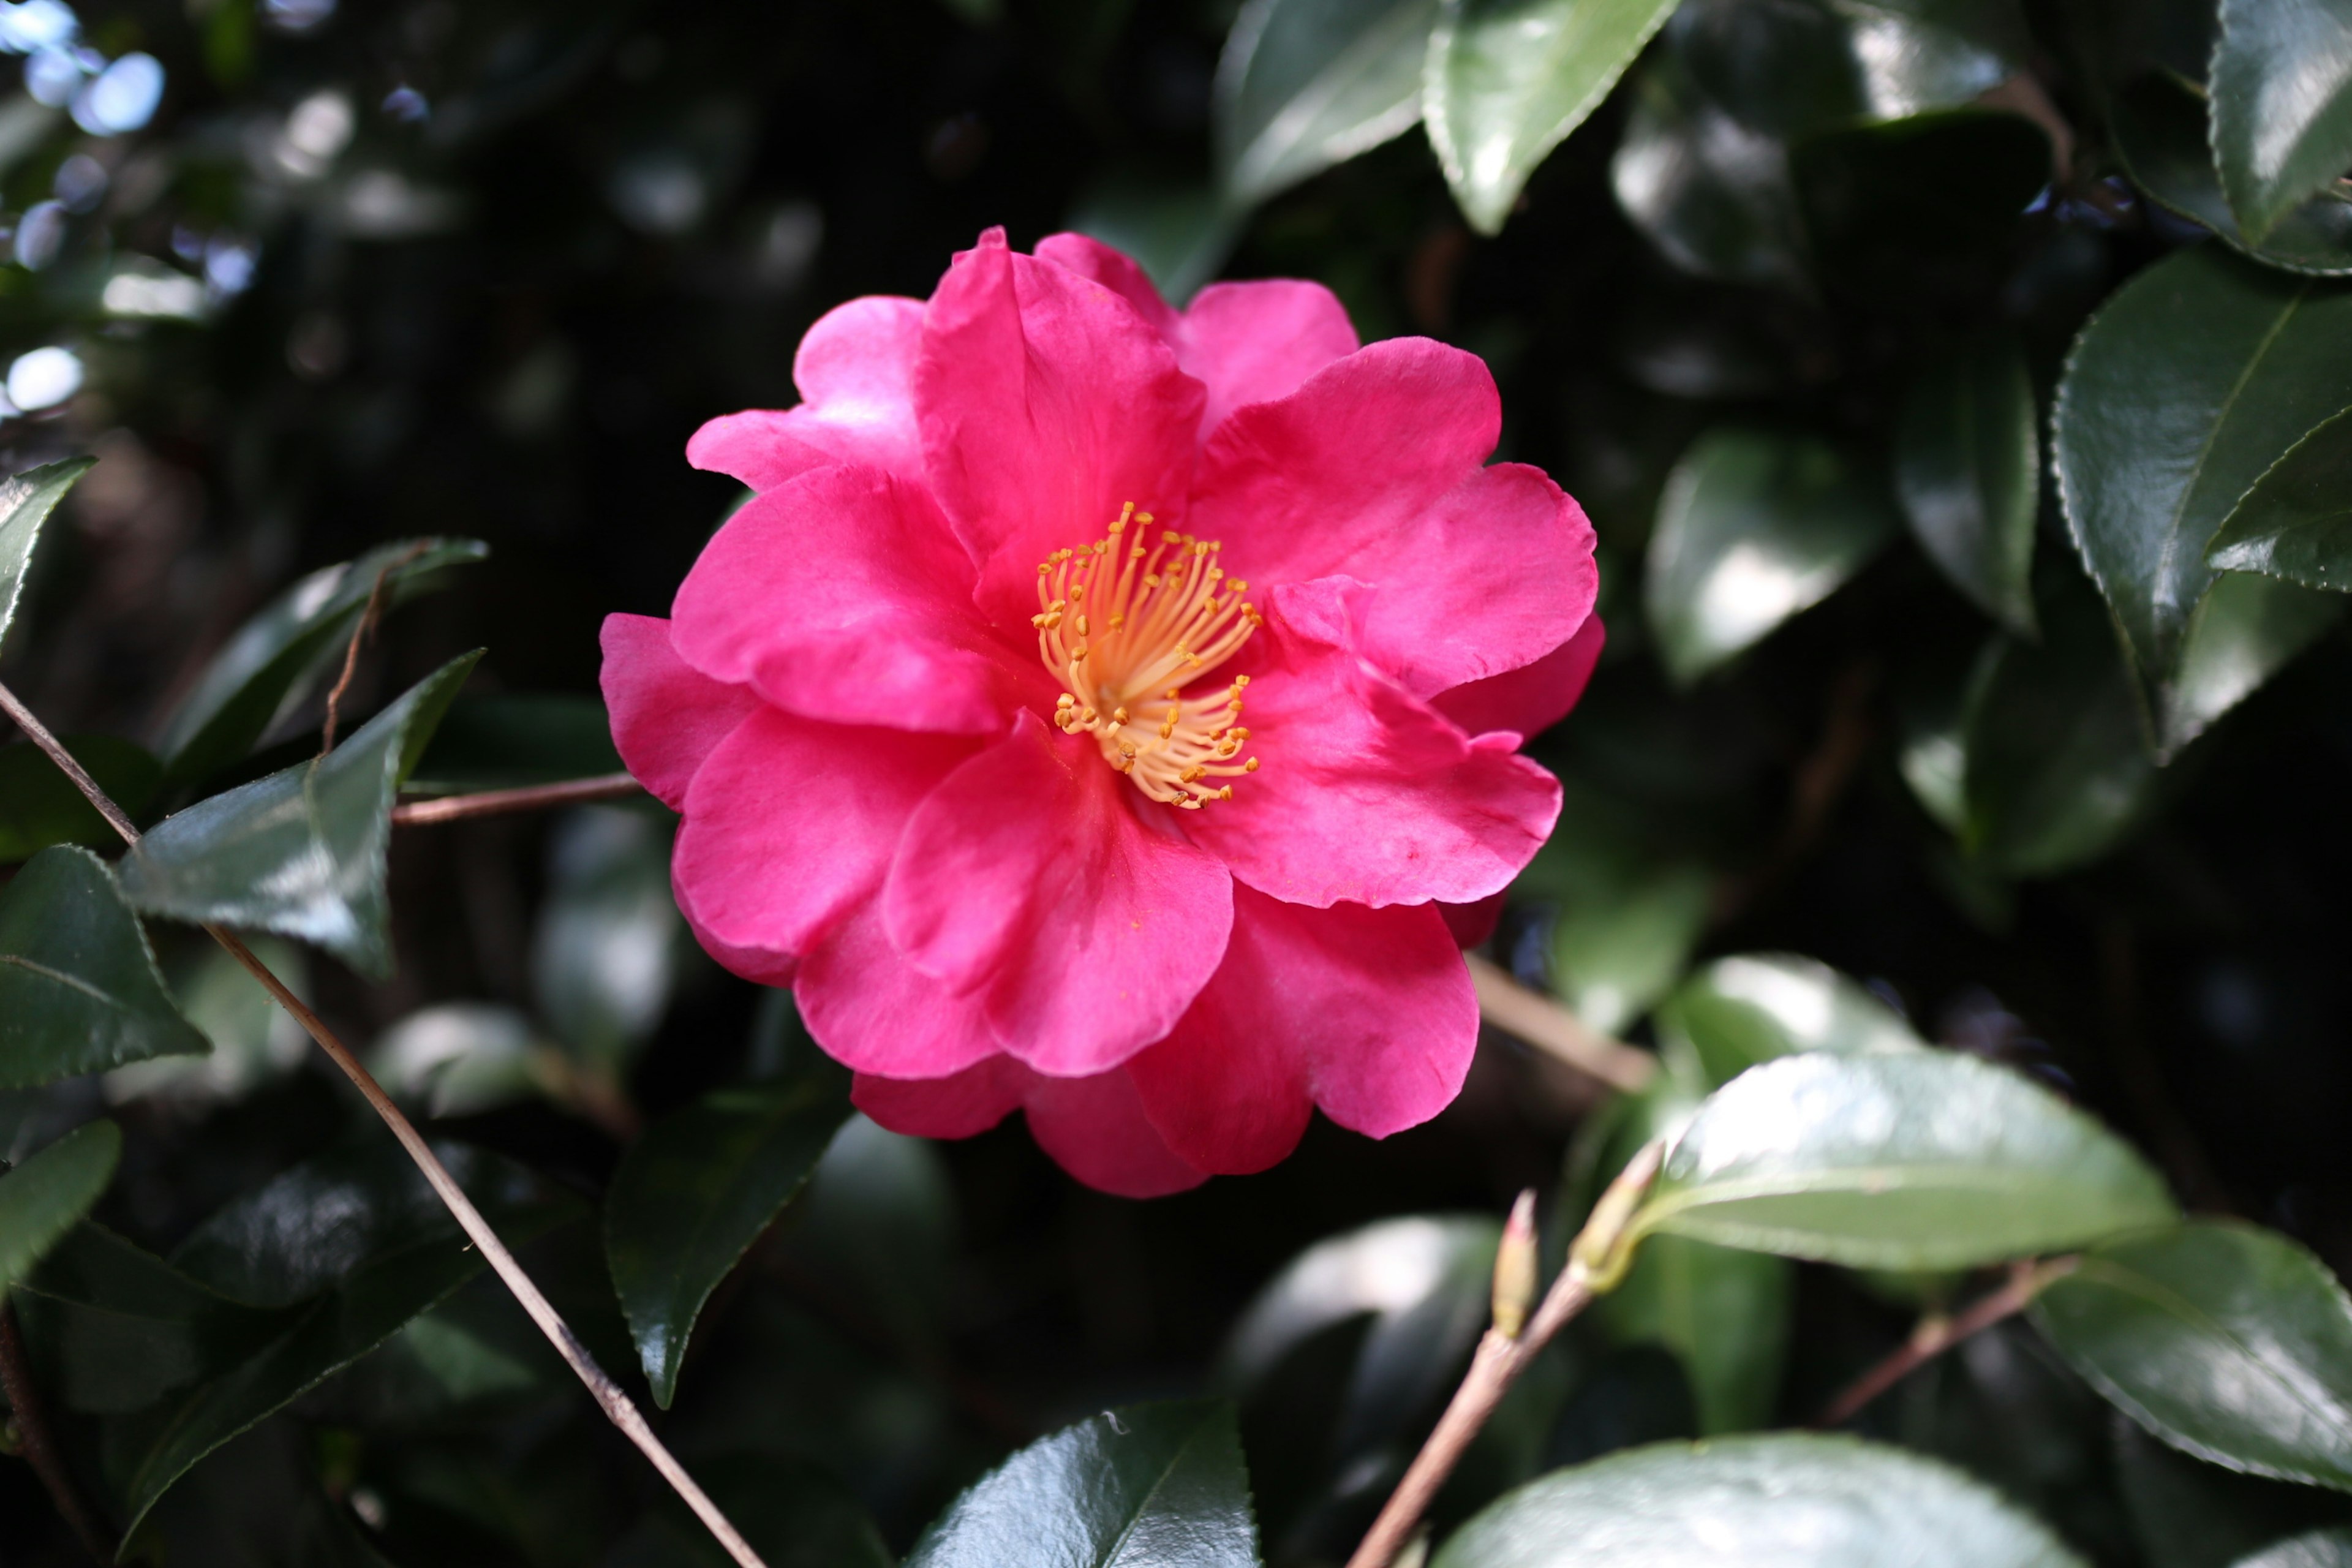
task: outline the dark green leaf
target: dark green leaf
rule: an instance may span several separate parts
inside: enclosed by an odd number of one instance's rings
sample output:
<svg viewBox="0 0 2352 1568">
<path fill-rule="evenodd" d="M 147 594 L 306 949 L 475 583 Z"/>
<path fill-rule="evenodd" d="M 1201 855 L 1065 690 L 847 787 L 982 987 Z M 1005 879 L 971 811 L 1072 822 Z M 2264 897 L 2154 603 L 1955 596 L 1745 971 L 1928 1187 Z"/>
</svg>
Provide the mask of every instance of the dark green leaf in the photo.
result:
<svg viewBox="0 0 2352 1568">
<path fill-rule="evenodd" d="M 1223 267 L 1240 236 L 1244 208 L 1198 181 L 1172 182 L 1136 169 L 1116 168 L 1085 187 L 1072 205 L 1067 226 L 1122 251 L 1138 262 L 1170 302 L 1181 307 Z"/>
<path fill-rule="evenodd" d="M 1445 0 L 1436 26 L 1430 36 L 1423 102 L 1431 139 L 1458 205 L 1476 230 L 1498 234 L 1530 175 L 1552 150 L 1591 115 L 1675 7 L 1675 0 Z"/>
<path fill-rule="evenodd" d="M 2240 497 L 2306 431 L 2352 404 L 2352 289 L 2277 276 L 2207 246 L 2181 251 L 2138 275 L 2118 290 L 2083 331 L 2061 384 L 2053 426 L 2056 465 L 2073 537 L 2123 633 L 2154 712 L 2179 675 L 2191 616 L 2214 578 L 2204 552 Z"/>
<path fill-rule="evenodd" d="M 625 1156 L 607 1192 L 604 1214 L 605 1242 L 613 1279 L 656 1403 L 667 1409 L 695 1321 L 710 1294 L 806 1181 L 850 1110 L 843 1074 L 815 1071 L 791 1080 L 719 1090 L 657 1121 Z"/>
<path fill-rule="evenodd" d="M 1693 275 L 1729 282 L 1808 288 L 1806 247 L 1786 149 L 1780 141 L 1743 126 L 1703 94 L 1671 55 L 1644 68 L 1634 81 L 1626 127 L 1611 163 L 1612 189 L 1627 217 L 1671 263 Z"/>
<path fill-rule="evenodd" d="M 2341 618 L 2346 604 L 2337 595 L 2263 575 L 2229 572 L 2217 578 L 2191 618 L 2179 675 L 2167 692 L 2158 724 L 2169 753 L 2185 745 L 2329 630 Z"/>
<path fill-rule="evenodd" d="M 1219 1402 L 1172 1402 L 1110 1410 L 1025 1447 L 970 1489 L 925 1532 L 907 1560 L 908 1568 L 991 1568 L 1015 1563 L 1073 1568 L 1257 1568 L 1256 1534 L 1238 1436 L 1230 1406 Z"/>
<path fill-rule="evenodd" d="M 200 802 L 156 825 L 123 859 L 117 873 L 127 900 L 137 909 L 175 919 L 272 931 L 325 947 L 363 973 L 381 977 L 390 973 L 385 880 L 391 809 L 398 785 L 479 656 L 478 652 L 457 658 L 413 688 L 324 758 L 310 760 Z"/>
<path fill-rule="evenodd" d="M 92 1414 L 121 1414 L 147 1409 L 173 1392 L 222 1370 L 256 1350 L 280 1326 L 278 1314 L 229 1300 L 97 1224 L 79 1226 L 18 1289 L 27 1308 L 27 1331 L 47 1346 L 68 1407 Z"/>
<path fill-rule="evenodd" d="M 1764 5 L 1739 0 L 1685 0 L 1670 28 L 1671 45 L 1706 94 L 1754 130 L 1792 137 L 1845 121 L 1896 120 L 1970 101 L 2019 69 L 2030 45 L 2020 15 L 2010 0 L 1781 0 Z"/>
<path fill-rule="evenodd" d="M 90 847 L 109 847 L 121 842 L 114 829 L 45 752 L 27 741 L 0 747 L 0 864 L 21 861 L 50 845 L 70 843 Z M 160 778 L 160 766 L 152 755 L 134 743 L 107 736 L 64 736 L 65 748 L 126 814 L 135 817 L 149 805 Z"/>
<path fill-rule="evenodd" d="M 2109 1406 L 2109 1463 L 2135 1538 L 2150 1568 L 2229 1568 L 2272 1543 L 2352 1521 L 2352 1499 L 2335 1491 L 2249 1475 L 2200 1460 L 2157 1440 Z"/>
<path fill-rule="evenodd" d="M 1251 0 L 1229 32 L 1216 80 L 1213 126 L 1226 200 L 1245 207 L 1406 132 L 1421 118 L 1423 69 L 1439 0 Z"/>
<path fill-rule="evenodd" d="M 1605 1033 L 1617 1033 L 1636 1023 L 1679 978 L 1706 922 L 1714 880 L 1706 867 L 1647 842 L 1626 819 L 1629 815 L 1595 793 L 1571 784 L 1567 804 L 1550 838 L 1515 884 L 1515 893 L 1552 905 L 1549 952 L 1550 986 L 1586 1024 Z"/>
<path fill-rule="evenodd" d="M 1689 978 L 1658 1012 L 1655 1023 L 1663 1053 L 1686 1052 L 1702 1068 L 1708 1084 L 1719 1087 L 1760 1062 L 1802 1052 L 1822 1051 L 1836 1055 L 1877 1055 L 1921 1049 L 1925 1046 L 1907 1023 L 1859 984 L 1819 962 L 1790 954 L 1758 954 L 1720 958 Z"/>
<path fill-rule="evenodd" d="M 2210 150 L 2207 103 L 2196 90 L 2170 71 L 2158 69 L 2126 82 L 2112 95 L 2106 113 L 2116 153 L 2132 178 L 2156 203 L 2210 229 L 2231 246 L 2272 266 L 2320 276 L 2352 276 L 2352 198 L 2338 191 L 2323 191 L 2294 209 L 2257 245 L 2242 233 L 2222 189 Z"/>
<path fill-rule="evenodd" d="M 541 1054 L 553 1050 L 535 1037 L 530 1019 L 517 1009 L 487 1004 L 453 1003 L 423 1009 L 400 1020 L 371 1047 L 367 1065 L 387 1089 L 404 1102 L 423 1104 L 435 1118 L 470 1115 L 540 1093 L 548 1082 Z"/>
<path fill-rule="evenodd" d="M 42 851 L 0 890 L 0 1088 L 30 1086 L 165 1055 L 204 1054 L 211 1045 L 173 1006 L 138 920 L 131 913 L 102 861 L 79 847 L 59 847 Z"/>
<path fill-rule="evenodd" d="M 2035 1321 L 2078 1372 L 2148 1431 L 2179 1448 L 2238 1470 L 2352 1490 L 2352 1302 L 2326 1266 L 2303 1247 L 2273 1233 L 2227 1222 L 2195 1222 L 2153 1235 L 2111 1241 L 2086 1253 L 2074 1271 L 2048 1287 L 2032 1309 Z"/>
<path fill-rule="evenodd" d="M 1930 363 L 1913 383 L 1904 404 L 1895 452 L 1895 484 L 1907 521 L 1926 552 L 1961 592 L 1993 617 L 2029 636 L 2034 628 L 2030 577 L 2040 465 L 2037 414 L 2023 354 L 2014 336 L 1993 335 Z"/>
<path fill-rule="evenodd" d="M 110 1180 L 121 1152 L 121 1131 L 113 1122 L 102 1120 L 83 1125 L 0 1175 L 0 1299 L 95 1205 Z"/>
<path fill-rule="evenodd" d="M 404 788 L 410 793 L 436 795 L 530 786 L 604 775 L 623 771 L 604 704 L 595 697 L 560 693 L 500 694 L 460 698 L 454 702 Z"/>
<path fill-rule="evenodd" d="M 212 1042 L 212 1053 L 202 1058 L 169 1057 L 115 1069 L 106 1079 L 105 1094 L 118 1103 L 151 1095 L 175 1111 L 195 1111 L 236 1100 L 299 1066 L 313 1045 L 301 1026 L 239 962 L 203 932 L 178 931 L 162 956 L 165 980 L 183 1016 Z M 300 998 L 309 999 L 308 955 L 302 948 L 273 937 L 257 935 L 247 943 L 252 952 Z"/>
<path fill-rule="evenodd" d="M 1963 840 L 1990 868 L 2008 875 L 2043 877 L 2104 855 L 2140 817 L 2149 799 L 2155 774 L 2136 697 L 2110 625 L 2088 589 L 2075 577 L 2042 602 L 2042 641 L 2037 646 L 2006 637 L 1997 639 L 1973 683 L 1961 727 Z"/>
<path fill-rule="evenodd" d="M 1649 549 L 1644 584 L 1645 609 L 1669 673 L 1688 683 L 1765 637 L 1787 619 L 1827 596 L 1858 571 L 1899 526 L 1894 509 L 1873 479 L 1830 444 L 1813 437 L 1719 429 L 1702 437 L 1676 466 L 1664 489 Z"/>
<path fill-rule="evenodd" d="M 44 522 L 74 483 L 95 464 L 96 458 L 82 457 L 32 468 L 0 482 L 0 643 L 4 643 L 19 601 L 30 562 Z"/>
<path fill-rule="evenodd" d="M 447 567 L 482 559 L 488 547 L 468 540 L 424 539 L 386 544 L 347 563 L 312 572 L 247 623 L 214 659 L 167 721 L 161 744 L 168 781 L 175 787 L 192 784 L 245 756 L 278 721 L 300 704 L 330 669 L 339 669 L 350 636 L 380 577 L 384 580 L 386 603 L 394 605 L 441 585 Z"/>
<path fill-rule="evenodd" d="M 1465 1524 L 1433 1560 L 1432 1568 L 2082 1568 L 2081 1562 L 2037 1522 L 1962 1472 L 1897 1449 L 1832 1436 L 1778 1434 L 1637 1448 L 1547 1477 L 1506 1496 Z"/>
<path fill-rule="evenodd" d="M 565 1047 L 598 1072 L 615 1076 L 658 1023 L 670 1000 L 681 921 L 669 884 L 671 823 L 647 812 L 598 805 L 567 815 L 552 839 L 548 892 L 533 938 L 531 959 L 533 993 L 539 1014 Z"/>
<path fill-rule="evenodd" d="M 1928 1268 L 1975 1266 L 2080 1246 L 2123 1232 L 2168 1224 L 2177 1214 L 2160 1179 L 2126 1143 L 2025 1079 L 1972 1058 L 1922 1050 L 1874 1057 L 1806 1053 L 1758 1066 L 1710 1097 L 1668 1152 L 1658 1179 L 1631 1227 L 1636 1236 L 1660 1230 L 1727 1245 L 1860 1267 Z"/>
<path fill-rule="evenodd" d="M 2232 1568 L 2352 1568 L 2352 1528 L 2341 1526 L 2313 1531 L 2284 1540 L 2240 1560 Z"/>
<path fill-rule="evenodd" d="M 2221 34 L 2210 68 L 2214 159 L 2237 221 L 2250 238 L 2260 242 L 2306 197 L 2338 182 L 2352 167 L 2352 5 L 2343 0 L 2308 0 L 2283 5 L 2273 0 L 2221 0 Z"/>
<path fill-rule="evenodd" d="M 2347 409 L 2306 433 L 2247 490 L 2218 529 L 2207 559 L 2219 571 L 2262 573 L 2320 589 L 2352 592 L 2352 409 Z"/>
<path fill-rule="evenodd" d="M 862 1116 L 852 1116 L 827 1148 L 778 1250 L 800 1277 L 823 1281 L 828 1301 L 899 1350 L 909 1354 L 936 1354 L 956 1226 L 955 1193 L 939 1149 L 925 1140 L 892 1133 Z"/>
</svg>

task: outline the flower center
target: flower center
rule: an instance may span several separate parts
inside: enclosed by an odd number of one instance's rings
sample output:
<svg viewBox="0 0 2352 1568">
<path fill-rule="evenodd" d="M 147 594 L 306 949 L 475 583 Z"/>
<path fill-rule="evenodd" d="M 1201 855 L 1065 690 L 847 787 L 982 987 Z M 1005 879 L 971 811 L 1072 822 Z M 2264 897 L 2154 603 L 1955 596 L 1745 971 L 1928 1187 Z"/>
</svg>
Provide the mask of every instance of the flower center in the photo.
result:
<svg viewBox="0 0 2352 1568">
<path fill-rule="evenodd" d="M 1129 502 L 1101 541 L 1056 552 L 1037 568 L 1041 612 L 1033 617 L 1044 662 L 1064 687 L 1054 718 L 1065 733 L 1094 733 L 1107 761 L 1152 799 L 1196 811 L 1207 801 L 1233 798 L 1233 785 L 1219 781 L 1258 770 L 1258 759 L 1235 760 L 1251 732 L 1239 722 L 1248 675 L 1239 675 L 1207 697 L 1186 701 L 1186 686 L 1211 675 L 1247 641 L 1264 618 L 1242 595 L 1247 585 L 1215 564 L 1222 545 L 1163 529 L 1156 545 L 1141 542 L 1153 519 Z M 1138 540 L 1127 539 L 1130 519 L 1138 527 Z"/>
</svg>

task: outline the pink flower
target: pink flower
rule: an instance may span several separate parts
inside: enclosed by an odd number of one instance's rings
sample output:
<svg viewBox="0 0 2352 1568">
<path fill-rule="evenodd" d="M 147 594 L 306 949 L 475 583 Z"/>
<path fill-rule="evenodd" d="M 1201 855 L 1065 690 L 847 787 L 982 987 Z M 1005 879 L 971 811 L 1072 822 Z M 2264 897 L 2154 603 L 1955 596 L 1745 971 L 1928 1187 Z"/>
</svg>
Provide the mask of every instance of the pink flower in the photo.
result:
<svg viewBox="0 0 2352 1568">
<path fill-rule="evenodd" d="M 1312 1108 L 1376 1138 L 1426 1121 L 1457 1093 L 1474 1049 L 1478 1013 L 1444 910 L 1496 896 L 1547 837 L 1560 805 L 1557 781 L 1516 751 L 1576 701 L 1600 648 L 1591 532 L 1578 505 L 1535 468 L 1484 464 L 1500 428 L 1496 389 L 1476 357 L 1423 339 L 1360 346 L 1338 300 L 1308 282 L 1217 284 L 1177 313 L 1123 255 L 1066 234 L 1020 256 L 993 229 L 956 259 L 931 299 L 853 300 L 812 327 L 794 363 L 802 405 L 713 420 L 688 454 L 759 492 L 710 541 L 664 620 L 616 615 L 605 623 L 603 687 L 631 772 L 684 816 L 673 861 L 677 900 L 707 948 L 741 975 L 792 988 L 814 1038 L 856 1072 L 856 1100 L 886 1127 L 965 1137 L 1022 1108 L 1039 1143 L 1080 1180 L 1118 1194 L 1154 1195 L 1277 1163 L 1299 1139 Z"/>
</svg>

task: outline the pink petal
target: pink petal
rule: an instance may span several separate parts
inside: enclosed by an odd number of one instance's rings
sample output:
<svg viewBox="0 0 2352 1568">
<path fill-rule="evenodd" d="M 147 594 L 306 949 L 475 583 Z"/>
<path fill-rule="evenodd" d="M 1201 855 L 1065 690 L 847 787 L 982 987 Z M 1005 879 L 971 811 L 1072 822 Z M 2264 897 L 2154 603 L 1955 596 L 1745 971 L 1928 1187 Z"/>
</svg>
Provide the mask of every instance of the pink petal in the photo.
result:
<svg viewBox="0 0 2352 1568">
<path fill-rule="evenodd" d="M 949 1140 L 971 1137 L 992 1129 L 1020 1106 L 1023 1093 L 1034 1075 L 1010 1058 L 997 1054 L 946 1077 L 930 1079 L 893 1079 L 860 1072 L 854 1079 L 851 1099 L 860 1110 L 886 1129 L 907 1135 Z"/>
<path fill-rule="evenodd" d="M 1123 1197 L 1144 1198 L 1166 1195 L 1201 1184 L 1210 1173 L 1195 1168 L 1168 1148 L 1144 1112 L 1141 1098 L 1126 1071 L 1116 1070 L 1087 1078 L 1036 1078 L 1026 1093 L 1024 1108 L 1030 1130 L 1038 1145 L 1074 1176 L 1089 1185 Z"/>
<path fill-rule="evenodd" d="M 709 752 L 760 704 L 757 695 L 746 687 L 716 681 L 688 666 L 672 646 L 670 622 L 653 617 L 614 613 L 604 620 L 600 640 L 604 656 L 600 679 L 615 743 L 632 775 L 673 809 L 681 808 L 692 778 Z"/>
<path fill-rule="evenodd" d="M 982 623 L 970 602 L 972 568 L 926 492 L 873 468 L 837 466 L 812 471 L 745 504 L 706 546 L 677 594 L 672 636 L 682 657 L 717 679 L 749 683 L 772 703 L 807 716 L 842 723 L 999 734 L 1017 702 L 1057 691 L 1034 651 L 1011 647 Z"/>
<path fill-rule="evenodd" d="M 982 563 L 979 604 L 998 625 L 1024 627 L 1036 607 L 1036 567 L 1051 551 L 1097 540 L 1129 502 L 1171 527 L 1180 524 L 1188 494 L 1203 391 L 1178 369 L 1171 350 L 1119 295 L 1060 266 L 1008 251 L 1001 230 L 991 229 L 973 250 L 959 254 L 929 306 L 915 400 L 932 488 L 974 558 Z"/>
<path fill-rule="evenodd" d="M 1230 879 L 1213 856 L 1138 821 L 1139 792 L 1104 762 L 1092 738 L 1054 735 L 1033 713 L 1020 713 L 1012 736 L 967 761 L 917 808 L 894 857 L 882 900 L 890 941 L 919 968 L 959 992 L 977 992 L 1005 1048 L 1042 1072 L 1066 1077 L 1104 1071 L 1167 1033 L 1218 965 L 1231 920 Z"/>
<path fill-rule="evenodd" d="M 1559 812 L 1559 781 L 1505 744 L 1474 741 L 1355 653 L 1349 609 L 1363 589 L 1340 578 L 1276 588 L 1265 624 L 1249 647 L 1257 666 L 1244 715 L 1260 770 L 1236 782 L 1234 798 L 1185 816 L 1187 835 L 1220 856 L 1240 881 L 1282 900 L 1323 908 L 1342 900 L 1374 905 L 1474 901 L 1502 889 L 1542 845 Z"/>
<path fill-rule="evenodd" d="M 1167 302 L 1143 268 L 1122 252 L 1088 236 L 1066 232 L 1045 237 L 1035 247 L 1034 255 L 1099 284 L 1126 300 L 1150 327 L 1172 347 L 1178 347 L 1181 317 Z"/>
<path fill-rule="evenodd" d="M 1508 732 L 1532 737 L 1562 720 L 1580 698 L 1605 644 L 1605 629 L 1599 615 L 1593 615 L 1563 644 L 1528 666 L 1444 690 L 1432 699 L 1432 706 L 1469 733 Z"/>
<path fill-rule="evenodd" d="M 679 879 L 677 861 L 674 856 L 671 879 L 674 900 L 698 942 L 713 959 L 733 973 L 760 984 L 782 987 L 793 984 L 799 962 L 796 952 L 782 949 L 729 942 L 714 934 L 697 913 L 692 889 Z"/>
<path fill-rule="evenodd" d="M 805 401 L 791 411 L 750 411 L 710 420 L 688 441 L 688 460 L 697 468 L 730 474 L 758 492 L 773 489 L 811 468 L 844 461 L 864 463 L 917 483 L 922 479 L 921 451 L 913 413 L 912 381 L 919 347 L 923 306 L 919 300 L 870 296 L 849 301 L 823 316 L 803 337 L 795 359 L 793 378 Z"/>
<path fill-rule="evenodd" d="M 869 898 L 879 885 L 910 813 L 974 749 L 973 742 L 948 737 L 831 725 L 762 706 L 716 748 L 693 779 L 673 854 L 673 880 L 698 929 L 722 947 L 783 954 L 803 953 L 850 907 Z"/>
<path fill-rule="evenodd" d="M 1214 431 L 1204 449 L 1192 525 L 1198 534 L 1223 541 L 1227 568 L 1253 582 L 1295 583 L 1328 575 L 1352 576 L 1375 590 L 1361 615 L 1363 652 L 1420 697 L 1528 664 L 1569 639 L 1590 613 L 1597 587 L 1592 532 L 1580 508 L 1539 470 L 1516 463 L 1480 468 L 1499 432 L 1499 401 L 1486 367 L 1474 356 L 1423 339 L 1378 342 L 1317 373 L 1288 397 L 1240 408 Z"/>
<path fill-rule="evenodd" d="M 885 1080 L 944 1079 L 1001 1057 L 1002 1045 L 985 1022 L 977 995 L 959 994 L 915 968 L 887 937 L 878 899 L 869 899 L 849 909 L 803 960 L 793 981 L 795 1002 L 812 1035 L 829 1055 L 861 1073 Z"/>
<path fill-rule="evenodd" d="M 1250 1173 L 1271 1167 L 1294 1150 L 1312 1114 L 1303 1063 L 1297 1049 L 1297 1004 L 1307 998 L 1267 967 L 1279 957 L 1268 950 L 1263 910 L 1286 908 L 1244 888 L 1235 888 L 1234 924 L 1223 963 L 1168 1038 L 1138 1054 L 1126 1066 L 1153 1124 L 1177 1156 L 1201 1169 L 1221 1174 Z M 1310 983 L 1323 976 L 1307 973 L 1297 978 Z"/>
</svg>

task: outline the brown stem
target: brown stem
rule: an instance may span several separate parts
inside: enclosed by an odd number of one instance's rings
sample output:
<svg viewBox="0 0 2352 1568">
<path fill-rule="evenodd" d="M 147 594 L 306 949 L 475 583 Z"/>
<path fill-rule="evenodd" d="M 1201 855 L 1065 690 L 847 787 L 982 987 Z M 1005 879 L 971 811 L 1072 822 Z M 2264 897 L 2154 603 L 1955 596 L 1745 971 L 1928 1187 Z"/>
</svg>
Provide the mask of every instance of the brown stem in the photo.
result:
<svg viewBox="0 0 2352 1568">
<path fill-rule="evenodd" d="M 331 753 L 335 743 L 341 702 L 353 679 L 362 643 L 380 621 L 385 587 L 393 573 L 415 561 L 425 552 L 427 546 L 420 542 L 398 560 L 388 563 L 377 572 L 362 614 L 353 629 L 339 678 L 327 698 L 323 722 L 320 757 Z"/>
<path fill-rule="evenodd" d="M 558 805 L 625 798 L 643 792 L 643 786 L 625 772 L 562 783 L 408 802 L 395 805 L 390 816 L 394 826 L 423 826 L 477 817 L 515 813 Z"/>
<path fill-rule="evenodd" d="M 1481 1014 L 1485 1021 L 1528 1043 L 1579 1072 L 1620 1090 L 1633 1093 L 1647 1084 L 1657 1070 L 1654 1057 L 1596 1031 L 1558 1002 L 1519 984 L 1503 969 L 1475 952 L 1466 956 Z"/>
<path fill-rule="evenodd" d="M 1492 1326 L 1480 1340 L 1470 1367 L 1437 1424 L 1348 1563 L 1347 1568 L 1388 1568 L 1413 1536 L 1423 1515 L 1513 1383 L 1561 1328 L 1581 1311 L 1610 1281 L 1598 1279 L 1594 1261 L 1611 1255 L 1639 1196 L 1656 1173 L 1664 1145 L 1654 1142 L 1637 1154 L 1595 1206 L 1592 1218 L 1570 1249 L 1570 1258 L 1523 1332 L 1515 1338 Z"/>
<path fill-rule="evenodd" d="M 100 1563 L 111 1563 L 115 1549 L 84 1505 L 47 1425 L 30 1371 L 12 1305 L 0 1293 L 0 1386 L 5 1389 L 27 1459 L 58 1512 L 89 1557 Z"/>
<path fill-rule="evenodd" d="M 1919 1366 L 1954 1346 L 2024 1310 L 2047 1285 L 2074 1269 L 2078 1259 L 2068 1256 L 2038 1265 L 2028 1262 L 2013 1266 L 2009 1280 L 1955 1316 L 1934 1314 L 1923 1318 L 1908 1342 L 1853 1381 L 1830 1401 L 1811 1425 L 1819 1430 L 1841 1426 Z"/>
<path fill-rule="evenodd" d="M 486 1260 L 589 1391 L 610 1421 L 633 1441 L 742 1568 L 765 1568 L 760 1557 L 658 1439 L 637 1407 L 597 1363 L 510 1253 L 412 1123 L 352 1052 L 286 984 L 231 931 L 209 922 L 203 928 L 297 1020 L 383 1121 Z M 140 836 L 123 814 L 5 686 L 0 684 L 0 707 L 70 776 L 129 845 L 136 846 Z"/>
</svg>

